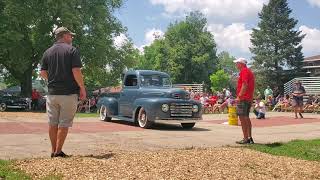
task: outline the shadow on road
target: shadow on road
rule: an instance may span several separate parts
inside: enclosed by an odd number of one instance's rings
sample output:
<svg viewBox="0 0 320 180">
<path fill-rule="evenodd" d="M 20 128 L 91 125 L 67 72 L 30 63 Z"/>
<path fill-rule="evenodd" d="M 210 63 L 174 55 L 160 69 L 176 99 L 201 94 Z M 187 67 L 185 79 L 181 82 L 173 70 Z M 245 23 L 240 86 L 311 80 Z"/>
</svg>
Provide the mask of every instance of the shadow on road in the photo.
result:
<svg viewBox="0 0 320 180">
<path fill-rule="evenodd" d="M 114 156 L 114 153 L 107 153 L 109 154 L 95 155 L 88 155 L 83 157 L 86 157 L 98 159 L 108 159 Z"/>
<path fill-rule="evenodd" d="M 150 130 L 170 131 L 212 131 L 209 129 L 201 128 L 197 127 L 197 123 L 192 129 L 185 129 L 179 124 L 165 124 L 155 123 Z M 125 125 L 139 127 L 136 123 L 125 121 L 117 120 L 113 120 L 109 122 L 104 122 L 107 123 L 113 123 Z"/>
</svg>

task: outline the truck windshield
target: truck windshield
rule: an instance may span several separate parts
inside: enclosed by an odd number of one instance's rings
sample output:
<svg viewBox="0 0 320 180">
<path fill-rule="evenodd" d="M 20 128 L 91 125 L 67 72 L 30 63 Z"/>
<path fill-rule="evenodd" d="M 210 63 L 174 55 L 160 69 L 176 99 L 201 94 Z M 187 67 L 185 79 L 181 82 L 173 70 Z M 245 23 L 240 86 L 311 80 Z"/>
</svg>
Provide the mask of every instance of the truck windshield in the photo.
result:
<svg viewBox="0 0 320 180">
<path fill-rule="evenodd" d="M 148 75 L 141 75 L 141 86 L 146 87 L 171 87 L 171 84 L 170 77 L 168 76 L 156 74 Z"/>
</svg>

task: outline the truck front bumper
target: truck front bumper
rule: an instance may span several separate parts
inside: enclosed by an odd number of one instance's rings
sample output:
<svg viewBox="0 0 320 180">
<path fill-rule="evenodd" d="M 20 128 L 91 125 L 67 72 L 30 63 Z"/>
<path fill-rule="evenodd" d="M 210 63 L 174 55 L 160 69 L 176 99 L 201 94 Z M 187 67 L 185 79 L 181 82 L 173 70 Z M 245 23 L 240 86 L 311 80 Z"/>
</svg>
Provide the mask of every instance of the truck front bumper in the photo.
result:
<svg viewBox="0 0 320 180">
<path fill-rule="evenodd" d="M 155 119 L 154 122 L 157 123 L 195 123 L 200 121 L 201 120 L 203 119 L 201 118 L 163 118 L 161 119 Z"/>
</svg>

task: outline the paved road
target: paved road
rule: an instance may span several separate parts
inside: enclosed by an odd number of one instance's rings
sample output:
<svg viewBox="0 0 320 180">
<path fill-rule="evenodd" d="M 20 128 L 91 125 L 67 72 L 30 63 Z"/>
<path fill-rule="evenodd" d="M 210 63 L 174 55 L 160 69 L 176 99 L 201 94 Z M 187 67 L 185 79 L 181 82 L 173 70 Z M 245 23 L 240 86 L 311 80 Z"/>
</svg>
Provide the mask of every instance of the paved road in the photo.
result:
<svg viewBox="0 0 320 180">
<path fill-rule="evenodd" d="M 215 114 L 213 115 L 204 115 L 203 121 L 199 123 L 191 130 L 184 130 L 178 125 L 158 125 L 153 129 L 147 130 L 136 127 L 134 124 L 118 121 L 108 122 L 102 122 L 95 118 L 76 118 L 72 129 L 65 143 L 64 151 L 69 154 L 80 155 L 96 154 L 102 151 L 135 150 L 154 150 L 168 148 L 212 147 L 217 147 L 229 145 L 235 146 L 235 141 L 241 139 L 242 135 L 240 126 L 233 126 L 222 124 L 227 121 L 227 114 Z M 50 153 L 50 144 L 47 133 L 47 128 L 46 115 L 42 113 L 8 112 L 0 114 L 0 159 L 16 159 L 36 157 L 47 157 Z M 292 113 L 283 113 L 273 112 L 268 114 L 267 119 L 263 120 L 253 119 L 253 132 L 256 143 L 286 142 L 295 139 L 307 139 L 320 138 L 320 114 L 305 114 L 305 119 L 294 119 Z"/>
</svg>

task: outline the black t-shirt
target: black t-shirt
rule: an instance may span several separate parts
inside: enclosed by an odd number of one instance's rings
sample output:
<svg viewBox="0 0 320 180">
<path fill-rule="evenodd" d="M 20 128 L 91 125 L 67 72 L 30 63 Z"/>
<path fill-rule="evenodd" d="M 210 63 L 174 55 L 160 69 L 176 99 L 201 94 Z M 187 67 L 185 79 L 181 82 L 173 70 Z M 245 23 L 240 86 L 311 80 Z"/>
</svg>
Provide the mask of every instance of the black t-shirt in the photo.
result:
<svg viewBox="0 0 320 180">
<path fill-rule="evenodd" d="M 76 48 L 66 43 L 60 42 L 55 42 L 53 46 L 46 50 L 42 58 L 41 66 L 41 70 L 46 70 L 48 73 L 48 91 L 49 95 L 60 95 L 79 94 L 79 86 L 75 80 L 72 72 L 72 68 L 81 68 L 82 66 L 79 53 Z"/>
</svg>

